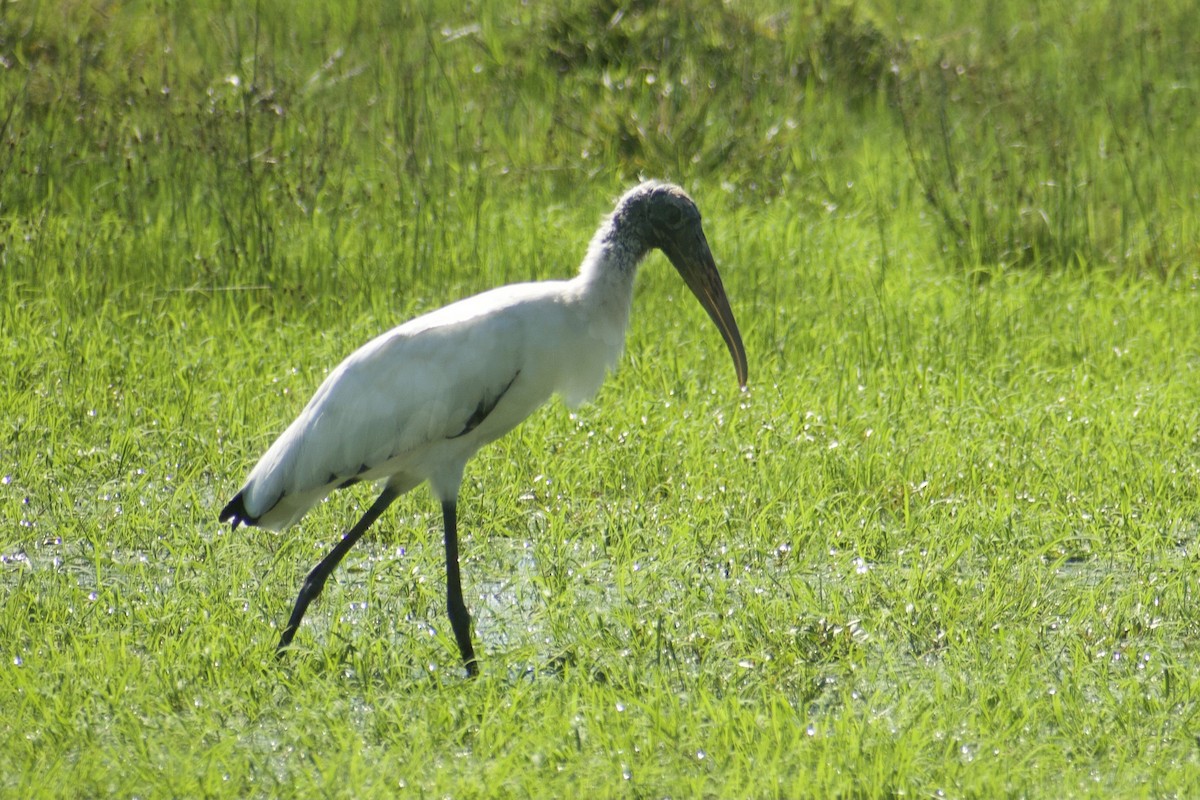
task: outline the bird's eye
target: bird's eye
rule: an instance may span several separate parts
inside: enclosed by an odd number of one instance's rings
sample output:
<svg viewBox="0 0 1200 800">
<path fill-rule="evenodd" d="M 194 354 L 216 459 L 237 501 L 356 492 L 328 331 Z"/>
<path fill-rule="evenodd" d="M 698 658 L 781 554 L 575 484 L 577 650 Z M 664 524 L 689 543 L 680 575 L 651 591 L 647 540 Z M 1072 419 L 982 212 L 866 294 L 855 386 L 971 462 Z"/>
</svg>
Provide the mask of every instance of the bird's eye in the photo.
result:
<svg viewBox="0 0 1200 800">
<path fill-rule="evenodd" d="M 677 206 L 673 204 L 661 204 L 653 207 L 651 211 L 651 217 L 654 223 L 659 226 L 673 229 L 681 226 L 684 221 L 684 216 L 682 210 Z"/>
</svg>

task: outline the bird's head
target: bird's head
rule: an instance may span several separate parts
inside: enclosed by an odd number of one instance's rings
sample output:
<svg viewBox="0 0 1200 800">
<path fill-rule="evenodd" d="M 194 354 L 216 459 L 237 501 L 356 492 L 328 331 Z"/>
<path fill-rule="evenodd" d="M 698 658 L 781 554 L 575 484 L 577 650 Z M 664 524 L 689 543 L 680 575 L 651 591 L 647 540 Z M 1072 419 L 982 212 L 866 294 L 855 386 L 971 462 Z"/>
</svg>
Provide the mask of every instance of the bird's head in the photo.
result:
<svg viewBox="0 0 1200 800">
<path fill-rule="evenodd" d="M 673 184 L 649 180 L 627 192 L 618 202 L 612 219 L 617 227 L 628 229 L 630 237 L 646 249 L 660 249 L 669 259 L 718 328 L 733 358 L 739 384 L 746 387 L 748 367 L 743 344 L 718 271 L 703 230 L 699 208 L 683 189 Z"/>
<path fill-rule="evenodd" d="M 661 249 L 665 252 L 677 241 L 683 238 L 704 237 L 700 212 L 694 202 L 682 188 L 673 184 L 651 180 L 642 183 L 630 190 L 618 201 L 613 217 L 617 225 L 647 249 Z"/>
</svg>

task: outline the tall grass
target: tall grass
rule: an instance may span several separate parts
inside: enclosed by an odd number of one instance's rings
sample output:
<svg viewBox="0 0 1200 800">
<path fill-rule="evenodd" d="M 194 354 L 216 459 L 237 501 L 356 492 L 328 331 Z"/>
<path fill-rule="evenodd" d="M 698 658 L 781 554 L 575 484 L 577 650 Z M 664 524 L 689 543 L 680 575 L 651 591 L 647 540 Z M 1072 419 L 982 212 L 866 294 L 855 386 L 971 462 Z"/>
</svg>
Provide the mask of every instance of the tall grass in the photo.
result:
<svg viewBox="0 0 1200 800">
<path fill-rule="evenodd" d="M 1085 6 L 1062 4 L 1028 13 L 1015 7 L 994 6 L 980 19 L 956 20 L 950 11 L 942 35 L 914 43 L 905 52 L 910 70 L 901 70 L 896 92 L 910 155 L 920 186 L 942 219 L 945 239 L 969 262 L 1047 265 L 1114 266 L 1169 275 L 1194 257 L 1194 243 L 1171 230 L 1174 204 L 1194 204 L 1185 186 L 1193 178 L 1191 165 L 1169 157 L 1194 136 L 1192 70 L 1187 63 L 1195 53 L 1196 19 L 1185 6 L 1169 4 Z"/>
</svg>

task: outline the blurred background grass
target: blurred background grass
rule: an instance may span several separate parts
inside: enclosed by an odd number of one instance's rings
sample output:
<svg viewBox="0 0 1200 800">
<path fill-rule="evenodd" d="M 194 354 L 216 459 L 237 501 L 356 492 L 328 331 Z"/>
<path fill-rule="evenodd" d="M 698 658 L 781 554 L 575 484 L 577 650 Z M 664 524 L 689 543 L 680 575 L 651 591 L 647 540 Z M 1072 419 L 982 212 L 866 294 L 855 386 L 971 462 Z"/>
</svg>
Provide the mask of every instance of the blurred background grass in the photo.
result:
<svg viewBox="0 0 1200 800">
<path fill-rule="evenodd" d="M 448 3 L 125 3 L 119 2 L 9 2 L 0 6 L 1 204 L 10 277 L 34 284 L 52 274 L 84 272 L 100 255 L 119 255 L 80 287 L 83 303 L 130 278 L 197 290 L 266 283 L 278 292 L 360 294 L 385 273 L 407 287 L 435 262 L 474 287 L 545 274 L 535 257 L 556 223 L 589 219 L 597 186 L 612 195 L 640 174 L 673 177 L 700 191 L 724 187 L 736 207 L 755 207 L 783 195 L 810 209 L 852 206 L 883 224 L 908 208 L 933 219 L 931 230 L 956 267 L 1109 268 L 1172 275 L 1196 258 L 1197 51 L 1200 26 L 1190 2 L 994 4 L 967 9 L 955 2 L 740 4 L 695 0 L 456 6 Z M 490 243 L 502 238 L 514 244 L 501 255 Z"/>
</svg>

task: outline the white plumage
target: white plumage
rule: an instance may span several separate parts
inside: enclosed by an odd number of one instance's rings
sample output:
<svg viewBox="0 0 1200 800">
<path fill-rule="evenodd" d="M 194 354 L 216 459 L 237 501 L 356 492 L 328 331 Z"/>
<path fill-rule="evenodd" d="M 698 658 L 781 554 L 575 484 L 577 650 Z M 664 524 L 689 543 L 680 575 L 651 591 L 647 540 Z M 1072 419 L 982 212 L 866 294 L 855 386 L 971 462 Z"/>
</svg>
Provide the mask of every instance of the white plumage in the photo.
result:
<svg viewBox="0 0 1200 800">
<path fill-rule="evenodd" d="M 746 360 L 741 341 L 693 202 L 680 188 L 666 183 L 646 182 L 625 194 L 592 240 L 578 275 L 570 280 L 518 284 L 490 290 L 413 319 L 364 344 L 331 372 L 301 413 L 254 466 L 239 494 L 221 511 L 220 520 L 280 530 L 293 524 L 332 490 L 362 481 L 383 481 L 383 491 L 374 505 L 306 580 L 279 646 L 281 652 L 290 642 L 305 610 L 345 553 L 394 498 L 427 480 L 442 505 L 446 530 L 448 608 L 463 659 L 472 675 L 476 668 L 458 576 L 456 502 L 465 462 L 482 446 L 504 435 L 557 392 L 572 407 L 592 397 L 621 354 L 638 264 L 650 248 L 662 248 L 719 327 L 734 360 L 740 384 L 746 383 Z"/>
</svg>

